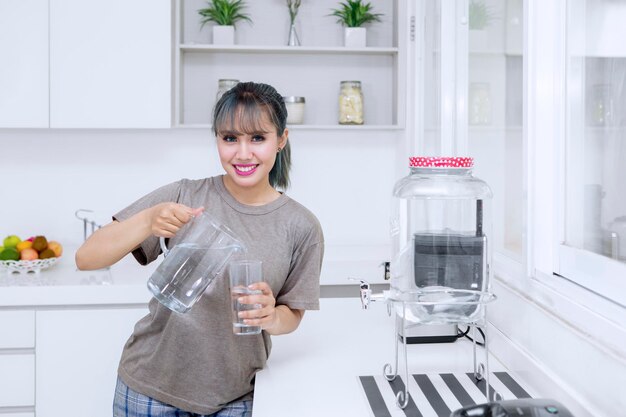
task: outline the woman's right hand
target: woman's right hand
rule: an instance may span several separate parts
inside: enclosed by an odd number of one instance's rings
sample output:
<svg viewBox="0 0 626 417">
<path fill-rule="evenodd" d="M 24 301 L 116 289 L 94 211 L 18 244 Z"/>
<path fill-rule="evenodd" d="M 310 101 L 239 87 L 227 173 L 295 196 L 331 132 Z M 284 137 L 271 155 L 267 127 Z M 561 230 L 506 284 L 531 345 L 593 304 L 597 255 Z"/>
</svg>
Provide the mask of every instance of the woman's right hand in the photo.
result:
<svg viewBox="0 0 626 417">
<path fill-rule="evenodd" d="M 167 238 L 173 237 L 183 225 L 189 222 L 193 217 L 203 212 L 204 208 L 191 208 L 184 205 L 171 202 L 167 202 L 145 209 L 121 222 L 115 220 L 107 225 L 95 231 L 78 250 L 75 257 L 77 267 L 81 270 L 91 270 L 106 267 L 115 263 L 139 246 L 145 239 L 152 235 Z"/>
<path fill-rule="evenodd" d="M 194 217 L 203 212 L 204 207 L 195 208 L 191 208 L 182 204 L 167 202 L 156 205 L 149 209 L 149 216 L 150 226 L 152 234 L 158 237 L 171 238 L 177 233 L 180 228 L 190 221 Z"/>
</svg>

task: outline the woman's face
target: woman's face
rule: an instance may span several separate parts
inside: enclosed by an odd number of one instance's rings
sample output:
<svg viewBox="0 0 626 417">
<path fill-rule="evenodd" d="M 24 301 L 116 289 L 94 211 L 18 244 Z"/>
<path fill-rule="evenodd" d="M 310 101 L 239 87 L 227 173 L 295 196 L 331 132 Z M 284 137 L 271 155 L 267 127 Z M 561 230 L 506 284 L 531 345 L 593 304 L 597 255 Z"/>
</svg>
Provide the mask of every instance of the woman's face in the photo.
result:
<svg viewBox="0 0 626 417">
<path fill-rule="evenodd" d="M 269 174 L 275 162 L 278 148 L 284 146 L 287 131 L 280 138 L 277 134 L 276 129 L 265 112 L 261 112 L 262 116 L 259 123 L 255 123 L 258 131 L 244 132 L 236 123 L 232 130 L 227 129 L 219 132 L 217 139 L 217 147 L 221 163 L 226 173 L 239 187 L 252 188 L 259 186 L 269 185 Z"/>
</svg>

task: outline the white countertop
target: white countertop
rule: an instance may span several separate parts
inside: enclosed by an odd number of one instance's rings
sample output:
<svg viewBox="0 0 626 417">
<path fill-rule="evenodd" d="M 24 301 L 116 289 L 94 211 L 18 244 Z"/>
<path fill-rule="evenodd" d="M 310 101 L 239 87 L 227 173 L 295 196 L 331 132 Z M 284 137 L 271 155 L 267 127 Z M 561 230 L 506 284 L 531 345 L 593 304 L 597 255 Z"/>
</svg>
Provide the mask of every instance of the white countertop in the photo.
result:
<svg viewBox="0 0 626 417">
<path fill-rule="evenodd" d="M 0 308 L 12 307 L 30 307 L 41 308 L 59 306 L 84 305 L 112 305 L 147 304 L 151 297 L 146 285 L 147 280 L 158 265 L 158 261 L 144 267 L 138 264 L 130 254 L 109 269 L 92 271 L 77 271 L 74 261 L 74 253 L 70 252 L 63 255 L 55 265 L 36 274 L 32 273 L 9 273 L 0 269 Z"/>
<path fill-rule="evenodd" d="M 26 274 L 8 273 L 4 270 L 0 270 L 0 308 L 25 308 L 29 307 L 42 308 L 76 305 L 113 305 L 146 304 L 152 297 L 146 286 L 147 281 L 152 273 L 161 262 L 161 258 L 146 266 L 140 266 L 130 254 L 107 270 L 87 271 L 78 271 L 74 262 L 75 248 L 66 248 L 63 255 L 55 265 L 36 274 L 30 273 Z M 382 255 L 384 248 L 364 246 L 356 248 L 340 248 L 331 252 L 324 263 L 322 284 L 350 284 L 354 282 L 348 280 L 348 276 L 357 276 L 362 279 L 368 279 L 371 284 L 385 282 L 379 259 L 385 259 Z"/>
<path fill-rule="evenodd" d="M 322 298 L 320 311 L 307 311 L 299 328 L 292 334 L 272 337 L 273 349 L 266 368 L 257 374 L 253 413 L 253 417 L 367 416 L 371 414 L 357 376 L 370 375 L 382 375 L 384 363 L 394 363 L 393 318 L 388 316 L 385 303 L 373 303 L 368 310 L 362 310 L 359 298 Z M 423 373 L 471 372 L 473 368 L 472 343 L 464 338 L 453 343 L 408 345 L 409 374 Z M 491 354 L 489 361 L 490 372 L 506 370 Z"/>
<path fill-rule="evenodd" d="M 373 302 L 369 310 L 362 310 L 359 298 L 325 298 L 320 300 L 321 311 L 307 311 L 300 327 L 292 334 L 272 337 L 273 349 L 266 368 L 257 374 L 254 404 L 254 417 L 361 416 L 371 415 L 366 398 L 362 391 L 358 377 L 366 375 L 382 376 L 384 364 L 394 362 L 394 318 L 388 317 L 385 303 Z M 102 306 L 145 305 L 152 298 L 145 283 L 159 262 L 146 267 L 139 266 L 130 255 L 109 270 L 89 271 L 76 271 L 72 255 L 63 257 L 55 266 L 38 274 L 10 274 L 0 271 L 0 309 L 49 309 L 88 306 Z M 409 373 L 472 372 L 472 343 L 465 339 L 454 343 L 409 345 Z M 506 369 L 491 355 L 489 364 L 492 372 Z M 355 296 L 359 289 L 355 284 Z"/>
</svg>

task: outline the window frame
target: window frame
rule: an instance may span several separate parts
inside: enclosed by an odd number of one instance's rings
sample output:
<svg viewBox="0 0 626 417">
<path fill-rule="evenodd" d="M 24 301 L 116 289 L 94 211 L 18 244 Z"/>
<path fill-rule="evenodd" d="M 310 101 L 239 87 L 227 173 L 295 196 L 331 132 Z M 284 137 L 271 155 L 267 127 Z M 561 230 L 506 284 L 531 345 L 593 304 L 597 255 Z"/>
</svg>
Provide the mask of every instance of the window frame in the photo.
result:
<svg viewBox="0 0 626 417">
<path fill-rule="evenodd" d="M 523 259 L 522 263 L 494 249 L 493 264 L 496 282 L 511 289 L 528 302 L 547 312 L 564 325 L 621 357 L 626 341 L 626 308 L 608 298 L 584 287 L 562 273 L 569 273 L 568 258 L 563 257 L 565 194 L 564 184 L 565 162 L 564 150 L 566 129 L 564 106 L 566 102 L 565 89 L 566 51 L 565 47 L 566 0 L 539 4 L 533 1 L 524 0 L 524 113 L 523 117 L 524 159 L 525 230 Z M 622 288 L 626 290 L 626 279 Z"/>
<path fill-rule="evenodd" d="M 569 139 L 574 135 L 580 135 L 579 130 L 574 128 L 570 115 L 576 109 L 571 107 L 581 107 L 585 97 L 580 93 L 576 103 L 571 102 L 568 90 L 574 81 L 582 86 L 584 78 L 584 59 L 586 55 L 577 63 L 578 69 L 572 62 L 573 55 L 569 54 L 577 47 L 569 44 L 568 22 L 573 13 L 570 9 L 570 4 L 574 1 L 587 1 L 585 0 L 564 0 L 563 21 L 560 28 L 562 53 L 558 59 L 563 81 L 557 99 L 559 105 L 558 109 L 567 109 L 556 111 L 561 134 L 557 135 L 557 157 L 554 164 L 557 169 L 555 173 L 556 183 L 556 230 L 553 267 L 554 273 L 583 287 L 599 296 L 626 308 L 626 264 L 584 249 L 573 247 L 566 244 L 566 212 L 568 200 L 567 190 L 568 172 L 568 157 L 573 151 L 567 147 Z M 577 10 L 578 16 L 586 16 L 585 10 Z M 584 120 L 584 114 L 575 114 L 576 118 Z M 574 44 L 578 44 L 582 41 L 578 39 Z M 584 33 L 577 36 L 584 37 Z"/>
</svg>

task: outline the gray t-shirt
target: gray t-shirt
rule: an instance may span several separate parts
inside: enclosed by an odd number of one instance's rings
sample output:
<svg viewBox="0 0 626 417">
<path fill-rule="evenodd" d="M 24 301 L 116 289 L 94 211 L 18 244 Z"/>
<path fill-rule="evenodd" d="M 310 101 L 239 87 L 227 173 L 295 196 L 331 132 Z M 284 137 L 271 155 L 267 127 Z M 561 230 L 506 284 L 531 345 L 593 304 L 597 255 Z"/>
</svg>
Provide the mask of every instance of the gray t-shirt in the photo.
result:
<svg viewBox="0 0 626 417">
<path fill-rule="evenodd" d="M 271 341 L 268 334 L 238 336 L 233 334 L 227 269 L 219 278 L 215 279 L 189 312 L 183 314 L 173 313 L 153 298 L 149 304 L 149 314 L 138 322 L 124 348 L 118 371 L 121 378 L 133 390 L 186 411 L 202 414 L 210 414 L 219 410 L 226 404 L 235 400 L 252 398 L 255 373 L 264 367 L 271 349 Z M 222 176 L 198 180 L 183 180 L 164 186 L 145 196 L 115 215 L 114 219 L 122 221 L 142 210 L 163 202 L 177 202 L 193 208 L 204 206 L 206 211 L 231 229 L 247 246 L 249 258 L 263 260 L 264 280 L 271 286 L 277 305 L 286 305 L 294 309 L 319 309 L 319 279 L 323 253 L 323 235 L 319 222 L 310 211 L 284 194 L 271 203 L 261 206 L 247 206 L 236 201 L 225 188 Z M 155 260 L 161 253 L 157 236 L 150 236 L 132 254 L 143 265 Z M 174 236 L 168 244 L 171 249 L 177 242 Z"/>
</svg>

